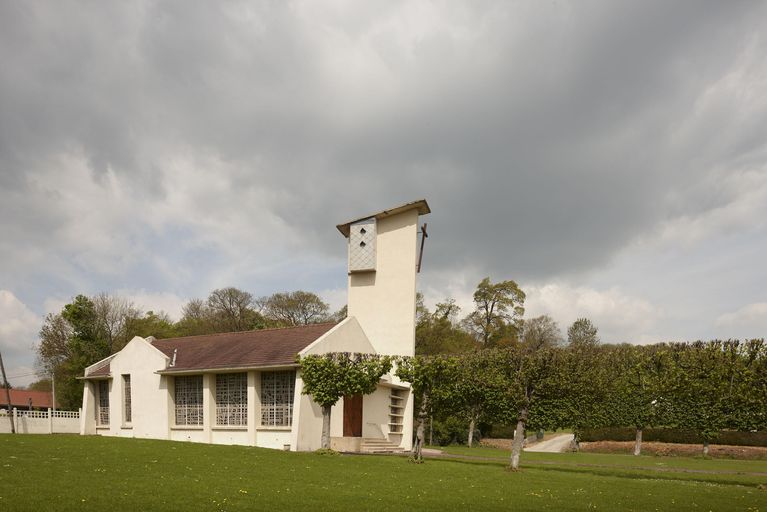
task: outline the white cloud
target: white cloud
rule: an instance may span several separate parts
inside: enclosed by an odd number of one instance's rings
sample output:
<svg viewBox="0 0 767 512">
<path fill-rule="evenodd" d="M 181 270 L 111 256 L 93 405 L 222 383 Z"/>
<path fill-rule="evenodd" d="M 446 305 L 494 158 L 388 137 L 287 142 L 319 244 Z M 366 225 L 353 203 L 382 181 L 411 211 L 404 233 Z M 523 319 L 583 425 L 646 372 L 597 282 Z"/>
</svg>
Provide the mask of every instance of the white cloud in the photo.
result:
<svg viewBox="0 0 767 512">
<path fill-rule="evenodd" d="M 563 284 L 551 283 L 540 286 L 522 286 L 527 295 L 526 304 L 526 319 L 545 314 L 549 315 L 557 321 L 564 335 L 568 326 L 578 318 L 587 317 L 598 327 L 602 341 L 610 343 L 628 342 L 633 343 L 644 343 L 662 341 L 652 332 L 661 316 L 661 312 L 646 300 L 628 295 L 617 288 L 602 290 L 586 287 L 574 287 Z"/>
<path fill-rule="evenodd" d="M 117 290 L 114 295 L 121 296 L 132 302 L 136 307 L 145 312 L 150 310 L 156 313 L 163 311 L 169 315 L 173 321 L 177 321 L 181 318 L 183 305 L 187 303 L 188 299 L 183 298 L 173 293 L 165 292 L 152 292 L 141 289 L 142 290 Z"/>
<path fill-rule="evenodd" d="M 0 345 L 7 374 L 13 385 L 25 385 L 35 380 L 34 372 L 32 365 L 34 358 L 33 346 L 37 340 L 37 334 L 41 325 L 41 319 L 34 313 L 9 290 L 0 290 Z"/>
<path fill-rule="evenodd" d="M 767 302 L 760 302 L 746 305 L 735 311 L 723 314 L 716 318 L 715 324 L 719 331 L 727 337 L 762 338 L 767 336 Z"/>
</svg>

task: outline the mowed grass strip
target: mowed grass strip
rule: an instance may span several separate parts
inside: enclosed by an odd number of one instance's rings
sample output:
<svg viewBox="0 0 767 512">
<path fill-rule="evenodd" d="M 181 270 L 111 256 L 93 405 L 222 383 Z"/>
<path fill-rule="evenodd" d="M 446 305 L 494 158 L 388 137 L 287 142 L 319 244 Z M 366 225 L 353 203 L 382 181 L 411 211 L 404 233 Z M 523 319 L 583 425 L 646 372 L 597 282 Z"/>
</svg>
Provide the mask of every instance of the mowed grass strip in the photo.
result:
<svg viewBox="0 0 767 512">
<path fill-rule="evenodd" d="M 26 511 L 87 510 L 99 511 L 176 510 L 450 510 L 636 510 L 726 510 L 767 511 L 767 491 L 760 490 L 750 478 L 728 475 L 729 481 L 720 483 L 693 480 L 685 473 L 665 473 L 657 479 L 648 471 L 638 473 L 617 468 L 614 475 L 608 470 L 531 465 L 516 473 L 507 472 L 500 461 L 458 460 L 429 460 L 423 465 L 412 464 L 405 457 L 326 456 L 309 453 L 291 453 L 255 448 L 206 445 L 148 440 L 69 436 L 0 435 L 0 510 Z"/>
<path fill-rule="evenodd" d="M 630 467 L 644 467 L 658 469 L 680 469 L 707 472 L 767 473 L 767 460 L 739 460 L 727 458 L 684 457 L 670 456 L 660 456 L 648 455 L 638 456 L 619 454 L 607 454 L 578 452 L 556 453 L 524 452 L 521 459 L 530 463 L 540 462 L 553 463 L 604 465 Z M 435 446 L 430 448 L 438 449 L 448 454 L 459 455 L 464 455 L 468 457 L 483 457 L 504 460 L 509 459 L 510 451 L 501 449 L 481 446 L 470 448 L 466 446 L 449 446 L 443 447 Z"/>
</svg>

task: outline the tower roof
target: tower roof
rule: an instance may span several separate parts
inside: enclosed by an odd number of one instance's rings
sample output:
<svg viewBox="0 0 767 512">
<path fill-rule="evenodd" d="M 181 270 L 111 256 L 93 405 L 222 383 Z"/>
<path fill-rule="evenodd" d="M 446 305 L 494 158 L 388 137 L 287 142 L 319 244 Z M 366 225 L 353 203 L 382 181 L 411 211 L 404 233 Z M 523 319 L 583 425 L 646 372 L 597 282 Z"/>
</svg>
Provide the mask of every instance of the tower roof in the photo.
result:
<svg viewBox="0 0 767 512">
<path fill-rule="evenodd" d="M 350 225 L 362 220 L 373 218 L 379 219 L 394 215 L 413 209 L 417 209 L 420 216 L 430 213 L 431 211 L 428 204 L 425 199 L 420 199 L 415 201 L 409 202 L 398 206 L 361 217 L 336 226 L 339 231 L 346 237 L 349 237 L 350 231 Z"/>
</svg>

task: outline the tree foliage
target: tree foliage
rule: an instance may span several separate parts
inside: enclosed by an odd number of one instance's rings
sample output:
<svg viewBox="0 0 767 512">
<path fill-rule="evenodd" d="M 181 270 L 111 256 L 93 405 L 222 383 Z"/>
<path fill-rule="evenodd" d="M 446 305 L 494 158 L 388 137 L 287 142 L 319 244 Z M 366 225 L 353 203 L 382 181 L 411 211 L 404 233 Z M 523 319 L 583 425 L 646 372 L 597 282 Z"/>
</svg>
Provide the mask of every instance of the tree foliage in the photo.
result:
<svg viewBox="0 0 767 512">
<path fill-rule="evenodd" d="M 259 304 L 264 315 L 268 319 L 282 326 L 293 326 L 324 322 L 330 320 L 329 305 L 313 292 L 299 291 L 278 293 L 260 299 Z"/>
<path fill-rule="evenodd" d="M 578 346 L 594 346 L 599 344 L 600 340 L 598 334 L 598 330 L 588 318 L 579 318 L 567 329 L 567 340 L 569 345 L 573 347 Z"/>
<path fill-rule="evenodd" d="M 456 323 L 456 318 L 460 311 L 460 307 L 456 305 L 455 300 L 450 298 L 436 305 L 435 311 L 431 312 L 424 306 L 422 296 L 418 295 L 417 308 L 415 344 L 415 352 L 419 355 L 452 354 L 470 351 L 477 349 L 477 343 L 473 337 L 459 327 Z"/>
<path fill-rule="evenodd" d="M 342 352 L 317 355 L 309 355 L 297 358 L 301 368 L 301 377 L 303 381 L 303 393 L 311 396 L 313 401 L 322 407 L 323 415 L 322 449 L 330 449 L 330 427 L 331 407 L 336 404 L 341 397 L 359 394 L 370 394 L 375 390 L 382 376 L 390 371 L 392 367 L 392 360 L 389 356 Z"/>
<path fill-rule="evenodd" d="M 465 328 L 480 342 L 486 347 L 498 345 L 504 337 L 515 337 L 521 325 L 521 319 L 524 314 L 524 307 L 525 295 L 514 280 L 507 280 L 493 284 L 487 276 L 478 285 L 473 297 L 475 308 L 463 321 Z"/>
<path fill-rule="evenodd" d="M 522 340 L 522 344 L 527 351 L 535 352 L 535 351 L 546 348 L 552 348 L 561 345 L 563 340 L 558 324 L 548 315 L 544 315 L 523 321 L 522 326 L 523 333 Z"/>
</svg>

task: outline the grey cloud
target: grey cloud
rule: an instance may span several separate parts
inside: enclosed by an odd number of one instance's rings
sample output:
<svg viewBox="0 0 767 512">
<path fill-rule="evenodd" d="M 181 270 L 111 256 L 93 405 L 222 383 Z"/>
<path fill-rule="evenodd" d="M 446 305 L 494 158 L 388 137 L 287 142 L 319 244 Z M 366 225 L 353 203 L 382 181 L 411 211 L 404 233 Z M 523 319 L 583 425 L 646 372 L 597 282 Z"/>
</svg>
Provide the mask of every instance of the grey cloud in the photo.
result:
<svg viewBox="0 0 767 512">
<path fill-rule="evenodd" d="M 491 3 L 444 6 L 441 19 L 415 18 L 419 10 L 410 3 L 320 7 L 302 3 L 231 3 L 150 2 L 130 4 L 7 3 L 0 6 L 0 177 L 4 236 L 1 247 L 11 255 L 12 272 L 36 272 L 25 266 L 23 253 L 33 248 L 51 254 L 61 250 L 54 235 L 78 220 L 67 216 L 67 205 L 50 199 L 30 177 L 54 174 L 57 154 L 83 151 L 96 181 L 106 187 L 113 172 L 139 209 L 158 208 L 187 178 L 168 171 L 177 156 L 202 166 L 213 155 L 225 164 L 210 174 L 227 185 L 210 191 L 232 196 L 211 198 L 211 225 L 181 225 L 148 235 L 125 214 L 113 235 L 119 243 L 163 261 L 167 267 L 199 267 L 171 248 L 176 238 L 206 239 L 202 231 L 225 225 L 246 225 L 241 219 L 275 216 L 319 259 L 318 270 L 305 270 L 312 282 L 337 284 L 342 278 L 324 277 L 342 265 L 341 244 L 331 226 L 348 218 L 423 195 L 432 205 L 429 269 L 440 273 L 470 265 L 479 273 L 522 280 L 571 275 L 602 268 L 632 240 L 668 218 L 704 212 L 738 199 L 717 186 L 717 173 L 763 163 L 765 108 L 756 101 L 749 124 L 743 126 L 727 107 L 695 121 L 700 99 L 710 87 L 737 66 L 749 45 L 760 44 L 753 59 L 764 53 L 765 9 L 762 3 L 683 2 Z M 258 232 L 242 232 L 204 246 L 212 255 L 200 272 L 214 272 L 210 265 L 226 265 L 229 246 L 253 243 L 253 266 L 275 264 L 280 245 L 295 248 L 270 232 L 260 241 Z M 74 248 L 58 256 L 59 266 L 86 282 L 100 280 L 86 266 L 71 270 Z M 152 237 L 168 237 L 163 253 Z M 140 276 L 141 260 L 125 274 Z M 163 267 L 146 259 L 154 275 Z M 230 265 L 247 272 L 246 264 L 238 260 Z"/>
</svg>

